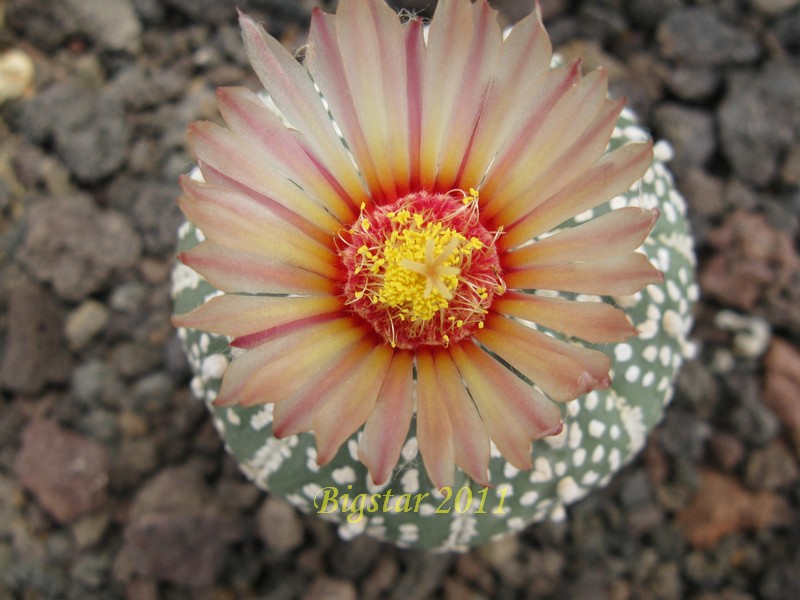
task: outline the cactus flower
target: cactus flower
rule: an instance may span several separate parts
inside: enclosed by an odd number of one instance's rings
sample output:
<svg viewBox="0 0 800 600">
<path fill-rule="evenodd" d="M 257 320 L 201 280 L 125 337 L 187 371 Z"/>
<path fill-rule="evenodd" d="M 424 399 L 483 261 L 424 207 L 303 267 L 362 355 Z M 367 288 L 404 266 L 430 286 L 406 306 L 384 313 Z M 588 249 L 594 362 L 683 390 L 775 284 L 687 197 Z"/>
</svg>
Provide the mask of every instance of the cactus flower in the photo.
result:
<svg viewBox="0 0 800 600">
<path fill-rule="evenodd" d="M 349 438 L 362 428 L 357 453 L 376 485 L 390 480 L 415 417 L 417 445 L 427 474 L 436 487 L 453 486 L 456 466 L 482 486 L 489 486 L 492 445 L 516 469 L 532 469 L 531 441 L 562 431 L 561 404 L 610 385 L 610 356 L 588 345 L 622 342 L 637 332 L 623 311 L 597 297 L 631 295 L 663 277 L 639 249 L 656 222 L 658 209 L 627 206 L 566 228 L 563 223 L 624 193 L 652 165 L 652 142 L 634 142 L 606 151 L 624 102 L 607 98 L 607 75 L 601 68 L 582 77 L 578 62 L 551 69 L 551 46 L 537 13 L 518 23 L 505 38 L 487 1 L 440 0 L 425 39 L 420 18 L 401 19 L 381 0 L 342 0 L 335 16 L 315 9 L 303 65 L 245 14 L 240 21 L 249 60 L 281 115 L 245 88 L 222 88 L 217 95 L 225 127 L 203 121 L 190 126 L 189 140 L 203 179 L 183 178 L 180 208 L 206 239 L 178 257 L 223 293 L 174 320 L 177 325 L 228 337 L 236 353 L 224 375 L 215 406 L 273 404 L 272 431 L 278 438 L 312 431 L 319 466 L 330 462 Z"/>
</svg>

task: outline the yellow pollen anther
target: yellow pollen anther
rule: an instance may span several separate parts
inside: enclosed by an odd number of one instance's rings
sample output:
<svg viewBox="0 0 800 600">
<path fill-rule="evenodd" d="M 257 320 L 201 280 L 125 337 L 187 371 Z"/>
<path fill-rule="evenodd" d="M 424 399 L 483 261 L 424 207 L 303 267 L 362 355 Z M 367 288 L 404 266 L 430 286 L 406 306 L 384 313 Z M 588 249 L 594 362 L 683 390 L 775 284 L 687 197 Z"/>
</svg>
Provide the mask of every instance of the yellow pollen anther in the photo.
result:
<svg viewBox="0 0 800 600">
<path fill-rule="evenodd" d="M 473 252 L 482 248 L 483 244 L 476 238 L 467 239 L 464 235 L 440 221 L 430 220 L 423 214 L 402 209 L 385 213 L 392 224 L 393 230 L 380 247 L 372 251 L 365 245 L 360 246 L 356 252 L 364 258 L 364 267 L 371 272 L 382 276 L 379 285 L 366 291 L 373 304 L 379 303 L 398 310 L 398 317 L 409 322 L 428 321 L 439 311 L 447 308 L 458 285 L 462 266 L 470 260 Z M 361 225 L 365 232 L 369 230 L 370 222 L 362 216 Z"/>
<path fill-rule="evenodd" d="M 469 187 L 469 194 L 460 189 L 436 195 L 425 192 L 410 194 L 389 206 L 376 206 L 365 212 L 365 205 L 350 229 L 351 241 L 342 238 L 347 245 L 340 253 L 348 272 L 348 279 L 343 282 L 346 302 L 354 313 L 364 318 L 393 347 L 408 349 L 423 345 L 439 345 L 444 347 L 461 342 L 481 329 L 493 296 L 505 292 L 495 245 L 496 237 L 479 223 L 478 190 Z"/>
</svg>

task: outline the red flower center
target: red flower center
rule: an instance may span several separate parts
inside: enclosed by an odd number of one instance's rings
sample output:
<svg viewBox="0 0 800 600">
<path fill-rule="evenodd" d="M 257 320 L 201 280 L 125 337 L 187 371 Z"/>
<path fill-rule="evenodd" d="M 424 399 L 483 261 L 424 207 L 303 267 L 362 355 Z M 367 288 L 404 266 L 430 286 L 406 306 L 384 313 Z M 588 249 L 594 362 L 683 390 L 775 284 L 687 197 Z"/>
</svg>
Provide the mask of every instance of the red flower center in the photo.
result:
<svg viewBox="0 0 800 600">
<path fill-rule="evenodd" d="M 363 318 L 394 348 L 413 349 L 421 345 L 447 346 L 467 338 L 484 326 L 484 320 L 494 296 L 504 293 L 505 287 L 495 246 L 499 232 L 490 232 L 479 222 L 478 193 L 471 189 L 469 194 L 459 191 L 445 194 L 413 193 L 393 203 L 362 212 L 352 227 L 340 236 L 345 243 L 340 255 L 347 274 L 342 287 L 343 296 L 351 311 Z"/>
</svg>

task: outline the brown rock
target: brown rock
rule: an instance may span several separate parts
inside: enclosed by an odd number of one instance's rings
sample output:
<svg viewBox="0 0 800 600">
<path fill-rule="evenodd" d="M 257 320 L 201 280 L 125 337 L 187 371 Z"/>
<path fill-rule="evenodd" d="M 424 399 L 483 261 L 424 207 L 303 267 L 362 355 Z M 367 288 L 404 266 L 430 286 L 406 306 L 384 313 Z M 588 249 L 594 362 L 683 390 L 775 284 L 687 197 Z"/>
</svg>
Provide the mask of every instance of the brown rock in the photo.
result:
<svg viewBox="0 0 800 600">
<path fill-rule="evenodd" d="M 750 529 L 759 529 L 788 524 L 791 518 L 791 510 L 785 499 L 771 492 L 749 492 L 735 478 L 710 470 L 706 470 L 701 473 L 700 488 L 694 497 L 677 516 L 677 522 L 692 545 L 697 548 L 713 548 L 721 538 L 730 533 Z"/>
<path fill-rule="evenodd" d="M 472 583 L 490 597 L 494 595 L 494 577 L 491 571 L 483 561 L 478 560 L 474 553 L 464 553 L 458 557 L 456 565 L 456 572 L 465 580 Z"/>
<path fill-rule="evenodd" d="M 305 600 L 356 600 L 358 596 L 356 588 L 353 582 L 341 579 L 336 579 L 325 576 L 318 576 L 309 588 L 303 598 Z"/>
<path fill-rule="evenodd" d="M 14 462 L 14 470 L 23 486 L 32 492 L 40 504 L 60 522 L 69 522 L 101 506 L 106 501 L 106 490 L 109 477 L 109 458 L 105 448 L 77 433 L 64 429 L 52 421 L 38 420 L 28 425 L 22 435 L 22 447 Z"/>
<path fill-rule="evenodd" d="M 764 403 L 773 411 L 787 431 L 795 445 L 796 449 L 800 452 L 800 351 L 789 343 L 779 338 L 774 338 L 765 357 L 765 380 L 763 398 Z"/>
<path fill-rule="evenodd" d="M 124 546 L 117 556 L 114 566 L 115 577 L 127 582 L 136 577 L 169 582 L 195 588 L 207 587 L 214 582 L 222 565 L 228 544 L 240 538 L 241 530 L 238 521 L 221 510 L 203 479 L 201 471 L 191 465 L 166 469 L 146 483 L 134 500 L 124 534 Z"/>
<path fill-rule="evenodd" d="M 78 301 L 101 289 L 112 272 L 131 268 L 136 264 L 143 248 L 140 238 L 124 215 L 115 211 L 98 209 L 87 195 L 73 195 L 40 201 L 31 205 L 27 219 L 27 234 L 19 255 L 22 262 L 39 281 L 52 283 L 59 295 L 67 300 Z"/>
<path fill-rule="evenodd" d="M 268 496 L 256 514 L 257 529 L 260 537 L 268 548 L 279 553 L 288 553 L 303 545 L 304 532 L 301 520 L 294 509 L 284 501 Z"/>
<path fill-rule="evenodd" d="M 443 590 L 444 588 L 444 600 L 484 600 L 488 597 L 480 592 L 471 588 L 467 583 L 458 577 L 451 576 L 444 580 Z"/>
<path fill-rule="evenodd" d="M 397 579 L 399 572 L 399 568 L 396 558 L 385 553 L 378 561 L 374 568 L 366 577 L 361 586 L 361 595 L 364 600 L 370 600 L 384 597 L 386 592 L 391 589 Z"/>
<path fill-rule="evenodd" d="M 35 394 L 42 390 L 47 383 L 57 383 L 64 382 L 68 379 L 71 367 L 71 358 L 67 350 L 63 334 L 63 321 L 65 313 L 57 301 L 47 290 L 28 281 L 24 281 L 11 292 L 8 317 L 8 334 L 5 351 L 3 358 L 1 375 L 3 387 L 22 394 Z"/>
<path fill-rule="evenodd" d="M 755 450 L 750 456 L 746 468 L 745 481 L 751 489 L 774 491 L 788 488 L 797 481 L 800 474 L 794 457 L 783 441 L 777 439 L 770 443 L 767 447 Z"/>
</svg>

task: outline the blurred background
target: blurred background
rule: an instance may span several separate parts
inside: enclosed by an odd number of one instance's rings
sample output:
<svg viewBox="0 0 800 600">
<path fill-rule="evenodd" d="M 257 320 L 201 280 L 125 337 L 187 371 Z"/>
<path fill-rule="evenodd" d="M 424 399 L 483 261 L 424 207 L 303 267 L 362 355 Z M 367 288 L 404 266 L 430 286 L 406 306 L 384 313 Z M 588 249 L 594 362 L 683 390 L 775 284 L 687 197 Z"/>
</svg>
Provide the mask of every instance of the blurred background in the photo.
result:
<svg viewBox="0 0 800 600">
<path fill-rule="evenodd" d="M 521 534 L 458 556 L 405 551 L 365 538 L 342 543 L 330 525 L 300 514 L 249 485 L 226 455 L 202 404 L 189 393 L 190 373 L 170 323 L 169 278 L 179 216 L 177 176 L 192 167 L 184 132 L 193 119 L 217 119 L 214 90 L 219 85 L 259 86 L 247 64 L 237 26 L 236 6 L 250 13 L 290 49 L 304 45 L 312 7 L 334 10 L 335 0 L 0 0 L 0 592 L 0 598 L 258 599 L 587 599 L 796 600 L 800 595 L 800 263 L 797 251 L 800 196 L 800 0 L 541 0 L 545 23 L 558 50 L 567 57 L 582 56 L 586 67 L 606 65 L 614 95 L 627 97 L 655 138 L 670 140 L 676 154 L 671 165 L 688 205 L 697 247 L 702 297 L 696 315 L 697 358 L 683 367 L 672 406 L 640 457 L 602 491 L 571 507 L 565 522 L 536 524 Z M 511 24 L 532 9 L 530 0 L 495 0 L 504 23 Z M 436 1 L 391 2 L 430 16 Z"/>
</svg>

